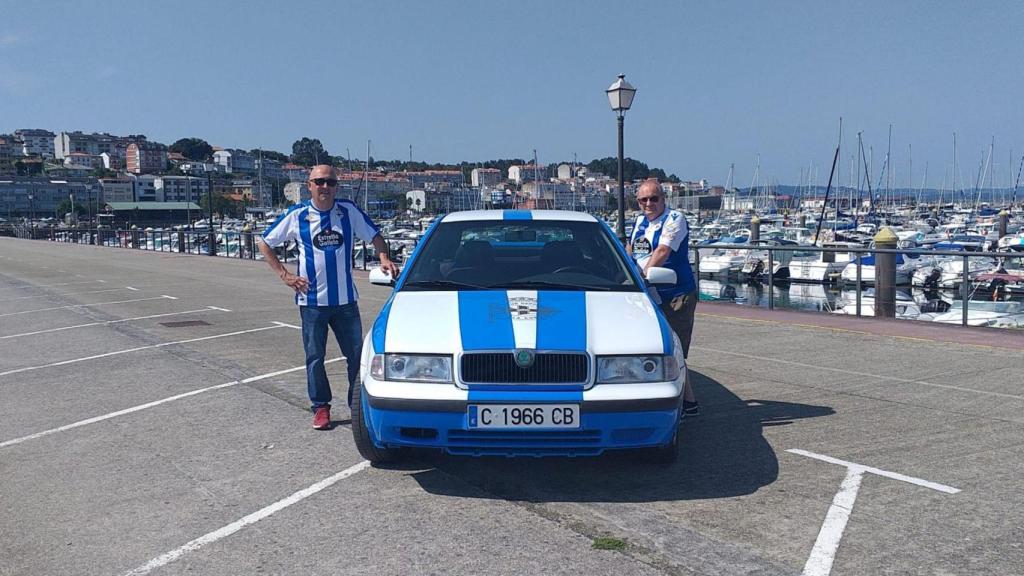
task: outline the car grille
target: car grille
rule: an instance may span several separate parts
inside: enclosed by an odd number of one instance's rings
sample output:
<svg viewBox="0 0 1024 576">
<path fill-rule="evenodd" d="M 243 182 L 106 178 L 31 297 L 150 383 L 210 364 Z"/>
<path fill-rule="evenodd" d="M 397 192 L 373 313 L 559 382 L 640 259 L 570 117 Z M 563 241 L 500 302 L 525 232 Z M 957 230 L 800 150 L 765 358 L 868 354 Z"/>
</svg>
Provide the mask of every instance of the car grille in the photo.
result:
<svg viewBox="0 0 1024 576">
<path fill-rule="evenodd" d="M 470 353 L 462 355 L 461 364 L 461 379 L 466 384 L 583 384 L 587 382 L 589 358 L 585 353 L 537 353 L 533 364 L 525 368 L 518 366 L 513 352 L 501 353 Z"/>
</svg>

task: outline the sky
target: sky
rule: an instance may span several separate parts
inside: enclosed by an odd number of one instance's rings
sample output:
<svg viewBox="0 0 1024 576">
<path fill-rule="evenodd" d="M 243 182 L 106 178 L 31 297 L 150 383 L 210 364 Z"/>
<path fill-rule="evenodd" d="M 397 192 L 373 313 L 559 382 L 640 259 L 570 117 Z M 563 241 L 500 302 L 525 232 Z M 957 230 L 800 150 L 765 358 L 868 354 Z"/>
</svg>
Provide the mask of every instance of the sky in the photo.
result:
<svg viewBox="0 0 1024 576">
<path fill-rule="evenodd" d="M 23 128 L 139 133 L 168 144 L 182 137 L 199 137 L 224 148 L 289 150 L 300 137 L 319 138 L 331 154 L 364 158 L 368 139 L 375 159 L 408 159 L 451 163 L 537 156 L 541 164 L 616 156 L 616 120 L 603 91 L 622 73 L 638 92 L 625 118 L 625 155 L 684 178 L 726 185 L 732 165 L 734 185 L 827 182 L 842 120 L 843 133 L 837 182 L 849 183 L 861 132 L 874 186 L 881 177 L 891 124 L 891 186 L 950 186 L 956 133 L 958 186 L 972 188 L 994 138 L 991 168 L 996 186 L 1012 185 L 1024 147 L 1024 35 L 1024 3 L 1017 1 L 708 1 L 410 1 L 318 2 L 314 1 L 38 2 L 0 0 L 0 134 Z"/>
</svg>

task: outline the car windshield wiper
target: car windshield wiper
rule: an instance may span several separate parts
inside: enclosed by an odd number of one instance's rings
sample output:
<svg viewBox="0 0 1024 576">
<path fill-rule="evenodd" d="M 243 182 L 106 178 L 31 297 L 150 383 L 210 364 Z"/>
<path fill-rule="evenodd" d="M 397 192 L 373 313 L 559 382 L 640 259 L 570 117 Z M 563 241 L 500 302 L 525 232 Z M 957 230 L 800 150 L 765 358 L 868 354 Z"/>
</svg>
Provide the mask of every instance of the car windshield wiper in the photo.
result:
<svg viewBox="0 0 1024 576">
<path fill-rule="evenodd" d="M 523 280 L 509 283 L 504 283 L 494 287 L 501 289 L 526 289 L 543 288 L 567 290 L 611 291 L 612 287 L 602 286 L 568 284 L 564 283 L 538 280 Z"/>
<path fill-rule="evenodd" d="M 419 288 L 445 290 L 488 290 L 492 287 L 473 284 L 443 280 L 421 280 L 419 281 L 411 281 L 404 284 L 403 288 Z"/>
</svg>

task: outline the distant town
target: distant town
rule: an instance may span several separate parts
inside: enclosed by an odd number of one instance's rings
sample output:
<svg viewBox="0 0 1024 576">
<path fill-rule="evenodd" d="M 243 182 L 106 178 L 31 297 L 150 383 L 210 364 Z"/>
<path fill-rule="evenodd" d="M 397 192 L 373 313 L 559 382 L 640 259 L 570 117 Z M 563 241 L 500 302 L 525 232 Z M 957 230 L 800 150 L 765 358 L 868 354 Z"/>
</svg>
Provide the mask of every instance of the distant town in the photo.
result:
<svg viewBox="0 0 1024 576">
<path fill-rule="evenodd" d="M 248 150 L 212 146 L 199 138 L 183 138 L 170 145 L 155 142 L 140 134 L 120 136 L 105 133 L 55 132 L 42 129 L 19 129 L 10 134 L 0 134 L 0 218 L 63 219 L 68 215 L 92 222 L 97 214 L 134 213 L 167 214 L 169 220 L 180 220 L 181 212 L 213 209 L 221 217 L 258 218 L 276 209 L 310 198 L 306 182 L 312 164 L 333 163 L 340 171 L 340 196 L 352 199 L 371 214 L 387 217 L 410 212 L 434 214 L 477 208 L 567 209 L 601 213 L 615 208 L 618 196 L 616 159 L 606 158 L 584 163 L 566 162 L 547 165 L 525 160 L 497 160 L 456 165 L 432 165 L 421 162 L 362 160 L 328 154 L 318 139 L 301 138 L 294 143 L 291 155 L 271 150 Z M 624 171 L 626 193 L 632 194 L 637 182 L 648 177 L 660 178 L 674 207 L 691 210 L 721 208 L 726 187 L 709 185 L 706 180 L 688 182 L 632 159 L 626 159 Z"/>
</svg>

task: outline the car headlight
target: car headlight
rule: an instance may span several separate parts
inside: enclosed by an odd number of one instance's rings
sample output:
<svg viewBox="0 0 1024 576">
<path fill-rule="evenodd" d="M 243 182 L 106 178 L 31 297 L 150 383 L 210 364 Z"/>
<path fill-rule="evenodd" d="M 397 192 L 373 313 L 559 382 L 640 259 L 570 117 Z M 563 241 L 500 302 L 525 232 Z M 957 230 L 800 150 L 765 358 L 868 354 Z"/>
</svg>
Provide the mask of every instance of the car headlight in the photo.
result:
<svg viewBox="0 0 1024 576">
<path fill-rule="evenodd" d="M 597 383 L 617 384 L 671 381 L 679 377 L 679 368 L 676 359 L 672 356 L 652 355 L 650 356 L 602 356 L 597 358 Z"/>
<path fill-rule="evenodd" d="M 371 360 L 370 370 L 371 374 L 375 379 L 382 380 L 438 383 L 452 383 L 452 357 L 445 355 L 375 354 Z"/>
</svg>

